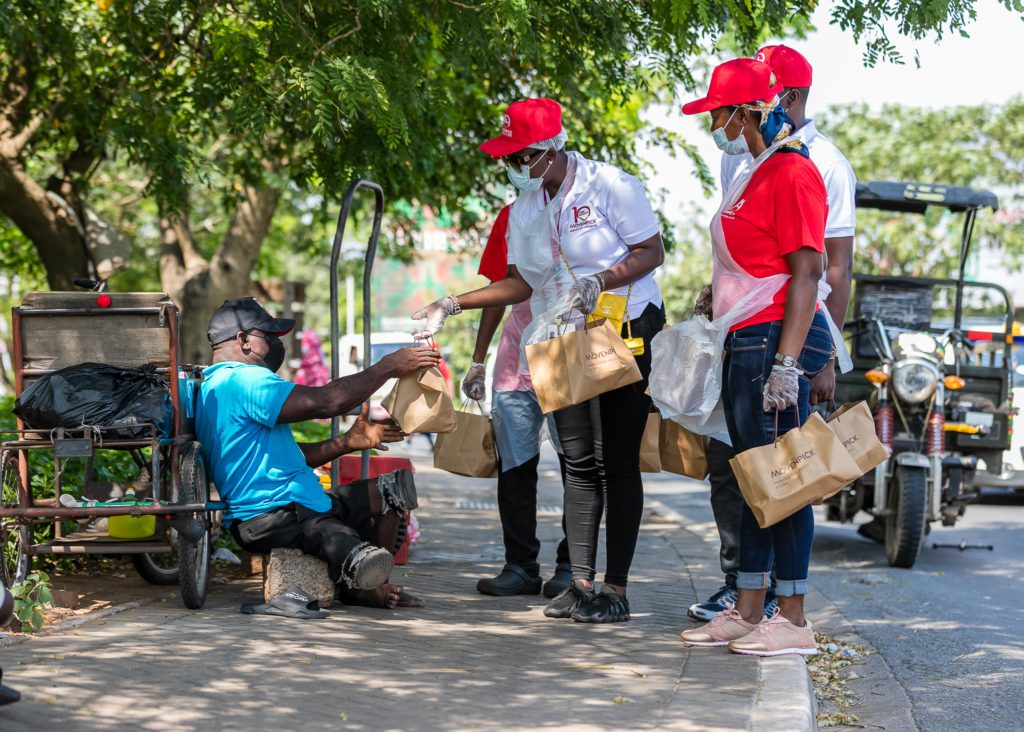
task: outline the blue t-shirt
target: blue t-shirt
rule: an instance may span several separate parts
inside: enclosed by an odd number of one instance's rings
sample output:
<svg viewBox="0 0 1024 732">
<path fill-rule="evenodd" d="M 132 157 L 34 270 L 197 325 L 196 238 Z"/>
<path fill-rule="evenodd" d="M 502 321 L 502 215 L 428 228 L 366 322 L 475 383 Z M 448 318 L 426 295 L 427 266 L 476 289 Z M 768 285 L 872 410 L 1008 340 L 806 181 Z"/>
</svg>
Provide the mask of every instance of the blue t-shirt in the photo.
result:
<svg viewBox="0 0 1024 732">
<path fill-rule="evenodd" d="M 226 502 L 225 525 L 235 520 L 243 521 L 294 501 L 313 510 L 323 512 L 330 510 L 331 504 L 314 472 L 308 465 L 288 425 L 276 423 L 280 410 L 295 385 L 261 366 L 228 361 L 217 363 L 205 369 L 196 407 L 196 431 L 221 499 Z"/>
</svg>

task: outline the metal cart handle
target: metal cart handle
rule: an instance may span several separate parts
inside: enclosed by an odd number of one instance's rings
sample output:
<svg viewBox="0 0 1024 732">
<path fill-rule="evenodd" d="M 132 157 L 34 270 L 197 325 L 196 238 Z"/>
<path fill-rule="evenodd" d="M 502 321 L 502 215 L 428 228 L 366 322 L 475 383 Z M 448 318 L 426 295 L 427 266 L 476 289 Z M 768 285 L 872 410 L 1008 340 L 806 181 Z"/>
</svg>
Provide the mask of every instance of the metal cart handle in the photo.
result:
<svg viewBox="0 0 1024 732">
<path fill-rule="evenodd" d="M 375 197 L 375 210 L 372 228 L 365 252 L 362 289 L 363 307 L 363 366 L 367 367 L 371 350 L 371 319 L 370 282 L 384 208 L 383 189 L 375 182 L 359 178 L 350 184 L 344 197 L 333 242 L 330 267 L 330 296 L 331 318 L 330 332 L 331 354 L 331 380 L 340 378 L 340 359 L 339 284 L 338 269 L 344 232 L 354 196 L 361 187 L 373 190 Z M 361 477 L 367 480 L 369 473 L 369 451 L 363 451 L 361 459 Z M 340 473 L 340 458 L 331 462 L 331 485 L 337 485 Z M 340 432 L 340 417 L 336 416 L 331 419 L 331 437 L 337 437 Z"/>
</svg>

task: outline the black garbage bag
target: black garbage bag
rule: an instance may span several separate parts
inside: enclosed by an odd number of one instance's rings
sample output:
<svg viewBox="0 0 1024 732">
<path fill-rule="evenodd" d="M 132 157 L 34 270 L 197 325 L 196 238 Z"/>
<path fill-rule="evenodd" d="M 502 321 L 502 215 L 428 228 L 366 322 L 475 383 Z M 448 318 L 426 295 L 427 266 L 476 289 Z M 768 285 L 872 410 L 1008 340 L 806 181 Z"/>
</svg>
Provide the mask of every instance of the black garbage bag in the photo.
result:
<svg viewBox="0 0 1024 732">
<path fill-rule="evenodd" d="M 95 363 L 83 363 L 43 376 L 29 386 L 16 400 L 13 412 L 33 429 L 80 428 L 84 425 L 119 428 L 112 436 L 124 438 L 142 438 L 149 434 L 144 424 L 155 424 L 160 435 L 170 437 L 173 415 L 169 386 L 153 367 L 127 368 Z"/>
</svg>

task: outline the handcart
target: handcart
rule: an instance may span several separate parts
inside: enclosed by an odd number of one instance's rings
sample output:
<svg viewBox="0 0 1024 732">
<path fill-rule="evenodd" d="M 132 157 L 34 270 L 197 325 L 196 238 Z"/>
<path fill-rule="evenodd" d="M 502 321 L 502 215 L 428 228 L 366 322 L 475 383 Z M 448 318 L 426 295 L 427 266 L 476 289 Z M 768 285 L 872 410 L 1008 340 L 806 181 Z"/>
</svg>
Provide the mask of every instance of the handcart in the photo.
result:
<svg viewBox="0 0 1024 732">
<path fill-rule="evenodd" d="M 29 292 L 12 314 L 15 391 L 18 396 L 36 379 L 69 366 L 92 363 L 123 367 L 152 366 L 168 383 L 174 417 L 168 434 L 155 424 L 142 424 L 131 439 L 115 428 L 84 424 L 77 428 L 31 429 L 19 419 L 16 430 L 0 431 L 0 481 L 3 493 L 0 508 L 0 543 L 3 579 L 10 586 L 27 577 L 34 556 L 82 554 L 128 554 L 142 577 L 154 584 L 178 584 L 184 605 L 194 610 L 204 606 L 209 580 L 210 551 L 215 512 L 224 506 L 210 500 L 210 487 L 197 441 L 186 414 L 184 392 L 192 383 L 179 361 L 179 311 L 171 298 L 164 293 Z M 106 450 L 129 451 L 138 466 L 148 497 L 83 502 L 65 489 L 70 471 L 84 460 L 83 487 L 92 481 L 97 456 Z M 38 453 L 52 459 L 53 497 L 33 497 L 31 464 L 39 465 Z M 130 516 L 128 524 L 141 526 L 139 538 L 115 538 L 96 526 Z"/>
</svg>

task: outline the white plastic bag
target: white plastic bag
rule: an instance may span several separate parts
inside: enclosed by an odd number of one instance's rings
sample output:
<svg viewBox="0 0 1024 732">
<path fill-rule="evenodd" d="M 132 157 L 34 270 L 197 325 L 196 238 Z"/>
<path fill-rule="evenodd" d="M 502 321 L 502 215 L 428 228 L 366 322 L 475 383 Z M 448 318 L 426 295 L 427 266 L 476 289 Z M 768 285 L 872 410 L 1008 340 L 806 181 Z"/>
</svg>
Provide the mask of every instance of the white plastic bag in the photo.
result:
<svg viewBox="0 0 1024 732">
<path fill-rule="evenodd" d="M 724 430 L 724 417 L 721 408 L 716 409 L 720 402 L 722 367 L 721 357 L 725 334 L 703 315 L 698 315 L 661 331 L 651 340 L 652 366 L 649 382 L 650 395 L 664 418 L 673 420 L 696 434 L 714 434 Z"/>
</svg>

